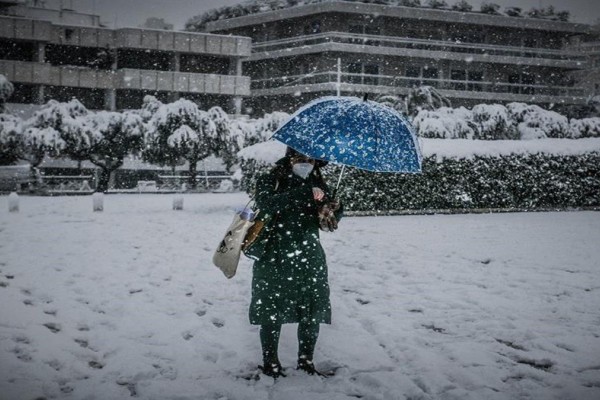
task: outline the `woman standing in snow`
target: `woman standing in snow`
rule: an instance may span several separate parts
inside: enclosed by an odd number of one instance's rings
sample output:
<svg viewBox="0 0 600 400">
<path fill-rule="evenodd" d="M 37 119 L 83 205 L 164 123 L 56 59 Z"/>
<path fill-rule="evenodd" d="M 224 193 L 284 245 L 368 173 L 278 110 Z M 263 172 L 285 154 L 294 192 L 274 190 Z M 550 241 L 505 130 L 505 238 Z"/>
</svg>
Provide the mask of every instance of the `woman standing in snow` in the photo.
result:
<svg viewBox="0 0 600 400">
<path fill-rule="evenodd" d="M 325 254 L 319 240 L 319 228 L 334 230 L 342 213 L 340 203 L 331 199 L 320 171 L 325 162 L 309 158 L 288 147 L 286 154 L 269 173 L 259 178 L 256 187 L 255 201 L 260 212 L 258 217 L 266 223 L 257 241 L 246 254 L 256 260 L 253 267 L 252 296 L 249 314 L 251 324 L 260 325 L 260 335 L 263 357 L 263 366 L 259 367 L 266 375 L 276 378 L 285 375 L 278 357 L 278 346 L 282 323 L 298 323 L 298 361 L 297 368 L 311 374 L 321 374 L 314 368 L 313 355 L 321 323 L 331 324 L 328 276 Z"/>
</svg>

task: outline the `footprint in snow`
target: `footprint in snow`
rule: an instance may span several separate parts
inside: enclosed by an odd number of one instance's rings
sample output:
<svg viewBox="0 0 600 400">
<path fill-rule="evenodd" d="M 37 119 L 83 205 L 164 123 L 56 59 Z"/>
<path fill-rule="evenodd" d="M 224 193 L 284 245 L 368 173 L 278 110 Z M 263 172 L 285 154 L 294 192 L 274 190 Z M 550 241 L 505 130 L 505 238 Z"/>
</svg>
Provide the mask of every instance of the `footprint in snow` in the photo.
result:
<svg viewBox="0 0 600 400">
<path fill-rule="evenodd" d="M 172 366 L 168 366 L 164 367 L 159 364 L 153 364 L 153 367 L 159 371 L 160 375 L 170 380 L 175 380 L 177 377 L 177 371 Z"/>
<path fill-rule="evenodd" d="M 31 355 L 28 350 L 20 346 L 14 347 L 11 351 L 18 359 L 25 362 L 29 362 L 33 360 L 33 359 Z"/>
<path fill-rule="evenodd" d="M 214 326 L 218 328 L 222 328 L 225 324 L 225 321 L 221 319 L 217 318 L 213 318 L 212 321 L 211 321 Z"/>
<path fill-rule="evenodd" d="M 63 368 L 63 364 L 58 360 L 56 359 L 51 360 L 45 361 L 45 365 L 46 364 L 56 371 L 58 372 L 59 371 Z"/>
<path fill-rule="evenodd" d="M 88 348 L 89 344 L 89 342 L 85 339 L 79 338 L 75 338 L 74 340 L 77 344 L 83 348 Z"/>
<path fill-rule="evenodd" d="M 133 397 L 137 397 L 137 391 L 136 384 L 134 383 L 129 382 L 123 378 L 119 378 L 116 382 L 117 384 L 121 386 L 125 386 L 129 391 L 130 396 Z"/>
<path fill-rule="evenodd" d="M 182 333 L 182 335 L 183 339 L 187 341 L 191 340 L 194 336 L 191 332 L 187 331 L 186 331 Z"/>
<path fill-rule="evenodd" d="M 20 334 L 15 336 L 11 339 L 16 343 L 21 344 L 31 344 L 31 340 L 27 336 Z"/>
<path fill-rule="evenodd" d="M 49 323 L 42 324 L 52 332 L 52 333 L 56 333 L 60 332 L 62 328 L 61 325 L 56 323 L 51 322 Z"/>
<path fill-rule="evenodd" d="M 200 309 L 195 312 L 199 317 L 204 317 L 202 316 L 206 315 L 207 311 L 202 309 Z"/>
<path fill-rule="evenodd" d="M 93 360 L 93 361 L 88 362 L 88 366 L 94 369 L 100 369 L 104 368 L 105 365 L 100 362 L 96 361 Z"/>
</svg>

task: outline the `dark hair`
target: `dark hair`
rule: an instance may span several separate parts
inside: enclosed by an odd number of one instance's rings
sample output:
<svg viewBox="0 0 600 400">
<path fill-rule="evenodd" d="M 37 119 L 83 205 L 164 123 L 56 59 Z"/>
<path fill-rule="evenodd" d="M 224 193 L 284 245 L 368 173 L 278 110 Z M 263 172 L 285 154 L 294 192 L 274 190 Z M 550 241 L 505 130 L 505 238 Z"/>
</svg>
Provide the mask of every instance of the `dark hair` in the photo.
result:
<svg viewBox="0 0 600 400">
<path fill-rule="evenodd" d="M 287 146 L 285 157 L 291 158 L 296 157 L 303 157 L 312 158 L 301 153 L 293 148 L 289 146 Z M 317 159 L 315 159 L 315 167 L 317 167 L 321 168 L 327 165 L 328 165 L 328 161 L 321 160 Z"/>
</svg>

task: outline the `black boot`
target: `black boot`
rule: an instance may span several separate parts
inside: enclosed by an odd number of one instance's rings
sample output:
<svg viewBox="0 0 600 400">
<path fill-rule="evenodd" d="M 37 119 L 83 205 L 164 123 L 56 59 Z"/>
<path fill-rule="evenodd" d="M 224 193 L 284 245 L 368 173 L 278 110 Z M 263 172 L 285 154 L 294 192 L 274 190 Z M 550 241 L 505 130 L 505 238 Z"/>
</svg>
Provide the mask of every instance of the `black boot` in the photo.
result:
<svg viewBox="0 0 600 400">
<path fill-rule="evenodd" d="M 309 359 L 304 357 L 299 357 L 297 365 L 297 369 L 305 372 L 310 375 L 323 375 L 318 371 L 316 370 L 313 362 Z"/>
<path fill-rule="evenodd" d="M 275 379 L 276 379 L 280 377 L 286 377 L 286 376 L 283 371 L 282 365 L 278 362 L 276 363 L 267 363 L 266 362 L 264 366 L 259 366 L 259 368 L 262 372 L 262 373 Z"/>
</svg>

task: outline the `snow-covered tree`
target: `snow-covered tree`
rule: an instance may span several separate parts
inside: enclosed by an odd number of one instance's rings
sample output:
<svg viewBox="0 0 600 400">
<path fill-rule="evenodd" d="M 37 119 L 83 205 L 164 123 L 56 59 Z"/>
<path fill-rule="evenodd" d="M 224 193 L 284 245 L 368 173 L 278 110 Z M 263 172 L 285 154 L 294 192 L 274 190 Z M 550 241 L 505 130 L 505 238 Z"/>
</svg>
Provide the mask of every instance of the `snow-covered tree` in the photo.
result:
<svg viewBox="0 0 600 400">
<path fill-rule="evenodd" d="M 14 90 L 14 86 L 12 84 L 4 75 L 0 74 L 0 113 L 5 113 L 5 104 L 8 99 L 12 94 Z"/>
<path fill-rule="evenodd" d="M 207 110 L 209 118 L 213 121 L 217 134 L 218 143 L 214 154 L 222 159 L 228 172 L 230 172 L 233 165 L 237 163 L 237 152 L 243 147 L 243 138 L 238 135 L 239 131 L 231 129 L 232 127 L 232 122 L 226 112 L 221 107 L 215 106 Z"/>
<path fill-rule="evenodd" d="M 244 147 L 247 147 L 251 145 L 269 140 L 275 131 L 289 120 L 290 115 L 284 112 L 274 112 L 263 115 L 263 117 L 253 121 L 251 130 L 249 132 L 249 136 L 245 137 Z"/>
<path fill-rule="evenodd" d="M 23 127 L 22 120 L 19 118 L 9 114 L 0 114 L 0 165 L 11 165 L 15 163 L 23 157 L 22 138 Z"/>
<path fill-rule="evenodd" d="M 40 182 L 39 172 L 38 168 L 46 156 L 57 157 L 64 151 L 66 144 L 62 139 L 60 133 L 50 126 L 46 127 L 40 128 L 33 126 L 25 128 L 23 135 L 23 154 L 22 158 L 30 162 L 30 172 L 31 180 L 36 184 Z"/>
<path fill-rule="evenodd" d="M 445 97 L 438 91 L 434 88 L 430 86 L 423 86 L 410 90 L 406 99 L 406 107 L 409 118 L 417 115 L 420 110 L 434 110 L 443 107 L 451 107 L 451 103 L 449 99 Z"/>
<path fill-rule="evenodd" d="M 70 102 L 63 103 L 53 100 L 51 100 L 38 111 L 27 121 L 26 126 L 42 130 L 45 128 L 51 128 L 60 134 L 61 138 L 64 142 L 63 154 L 68 156 L 79 163 L 89 159 L 90 149 L 90 130 L 86 123 L 85 115 L 88 116 L 88 111 L 83 104 L 76 99 L 72 99 Z"/>
<path fill-rule="evenodd" d="M 146 123 L 149 121 L 163 104 L 163 103 L 158 100 L 155 96 L 146 95 L 143 100 L 143 104 L 141 110 L 137 111 L 142 118 L 142 120 Z"/>
<path fill-rule="evenodd" d="M 189 161 L 189 187 L 196 188 L 196 175 L 198 162 L 217 152 L 219 142 L 216 127 L 207 112 L 198 109 L 197 104 L 185 99 L 181 99 L 171 103 L 160 105 L 148 123 L 148 129 L 145 140 L 144 158 L 148 161 L 164 165 L 174 166 L 179 164 L 183 161 Z"/>
<path fill-rule="evenodd" d="M 86 119 L 86 124 L 90 131 L 90 141 L 89 160 L 101 169 L 100 177 L 95 191 L 107 191 L 111 173 L 122 166 L 125 158 L 130 154 L 141 150 L 143 142 L 143 135 L 144 125 L 141 117 L 137 114 L 133 112 L 127 111 L 121 113 L 117 112 L 111 112 L 103 111 L 89 114 Z"/>
</svg>

